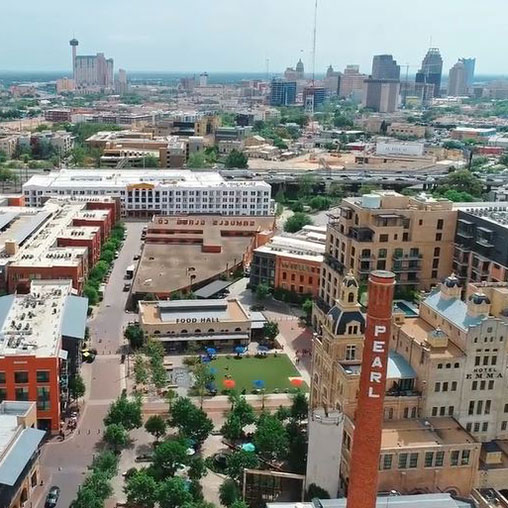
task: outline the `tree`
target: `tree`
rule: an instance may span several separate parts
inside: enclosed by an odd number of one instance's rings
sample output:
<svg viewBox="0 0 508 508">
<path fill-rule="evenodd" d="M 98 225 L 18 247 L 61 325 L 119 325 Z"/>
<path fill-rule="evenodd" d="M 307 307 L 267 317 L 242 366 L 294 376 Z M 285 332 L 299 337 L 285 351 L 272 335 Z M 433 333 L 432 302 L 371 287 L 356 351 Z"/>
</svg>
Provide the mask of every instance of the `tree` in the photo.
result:
<svg viewBox="0 0 508 508">
<path fill-rule="evenodd" d="M 158 492 L 158 499 L 160 508 L 179 508 L 187 503 L 192 502 L 192 496 L 186 487 L 185 481 L 179 477 L 166 479 L 159 487 Z"/>
<path fill-rule="evenodd" d="M 253 441 L 257 449 L 266 460 L 283 459 L 286 454 L 288 446 L 288 437 L 285 429 L 282 423 L 274 415 L 264 414 L 259 418 L 256 430 L 254 434 Z"/>
<path fill-rule="evenodd" d="M 225 167 L 231 169 L 231 168 L 240 169 L 244 169 L 248 167 L 248 158 L 243 152 L 233 149 L 227 156 L 225 162 Z"/>
<path fill-rule="evenodd" d="M 95 457 L 91 467 L 92 471 L 97 472 L 101 472 L 105 474 L 110 478 L 112 478 L 117 474 L 119 457 L 109 450 L 105 450 Z"/>
<path fill-rule="evenodd" d="M 307 450 L 308 446 L 306 434 L 303 430 L 300 424 L 296 419 L 292 419 L 286 426 L 286 430 L 289 441 L 289 445 L 287 458 L 289 467 L 292 472 L 300 474 L 305 474 L 307 461 Z"/>
<path fill-rule="evenodd" d="M 330 186 L 328 194 L 333 197 L 341 199 L 345 196 L 346 192 L 346 190 L 343 184 L 336 182 L 332 182 Z"/>
<path fill-rule="evenodd" d="M 101 256 L 100 259 L 104 261 L 109 265 L 113 262 L 114 258 L 114 252 L 110 250 L 105 250 L 101 252 Z"/>
<path fill-rule="evenodd" d="M 234 480 L 241 481 L 243 475 L 243 471 L 245 468 L 254 469 L 259 466 L 259 460 L 256 454 L 252 452 L 247 452 L 243 450 L 238 450 L 227 456 L 226 465 L 226 474 Z"/>
<path fill-rule="evenodd" d="M 303 212 L 304 210 L 304 204 L 302 200 L 298 200 L 293 204 L 291 206 L 291 210 L 296 213 L 297 212 Z"/>
<path fill-rule="evenodd" d="M 159 415 L 151 415 L 147 420 L 144 427 L 146 431 L 155 437 L 156 441 L 166 433 L 167 425 L 165 420 Z"/>
<path fill-rule="evenodd" d="M 188 398 L 181 397 L 176 400 L 173 406 L 171 414 L 171 425 L 177 428 L 182 436 L 186 437 L 195 441 L 196 445 L 200 446 L 209 435 L 213 428 L 213 423 L 202 409 L 196 407 Z"/>
<path fill-rule="evenodd" d="M 80 374 L 74 374 L 69 381 L 68 387 L 72 398 L 76 400 L 84 396 L 86 389 L 85 384 Z"/>
<path fill-rule="evenodd" d="M 132 401 L 128 400 L 126 395 L 121 395 L 116 401 L 112 403 L 108 412 L 104 420 L 106 426 L 113 424 L 121 424 L 126 430 L 130 430 L 141 427 L 142 423 L 141 404 L 141 400 L 138 398 Z"/>
<path fill-rule="evenodd" d="M 140 326 L 138 324 L 134 325 L 128 325 L 125 330 L 124 333 L 125 338 L 127 339 L 132 349 L 138 349 L 142 347 L 144 343 L 144 332 Z"/>
<path fill-rule="evenodd" d="M 239 419 L 242 426 L 249 425 L 255 422 L 256 418 L 254 410 L 252 406 L 248 402 L 245 396 L 240 395 L 236 392 L 234 392 L 230 395 L 229 399 L 232 404 L 231 408 L 231 412 L 236 415 Z"/>
<path fill-rule="evenodd" d="M 259 283 L 261 284 L 258 284 L 255 291 L 256 297 L 257 299 L 261 301 L 266 299 L 269 295 L 271 290 L 269 286 L 268 285 L 264 283 Z"/>
<path fill-rule="evenodd" d="M 113 448 L 115 452 L 119 452 L 120 448 L 125 447 L 128 441 L 128 434 L 125 428 L 120 424 L 112 423 L 106 427 L 104 435 L 104 440 Z"/>
<path fill-rule="evenodd" d="M 196 153 L 190 154 L 187 162 L 187 166 L 188 168 L 197 169 L 204 168 L 208 165 L 206 163 L 205 154 L 203 153 L 198 152 Z"/>
<path fill-rule="evenodd" d="M 177 400 L 178 396 L 178 395 L 175 390 L 171 389 L 170 388 L 167 392 L 166 397 L 169 407 L 169 414 L 171 418 L 172 412 L 173 404 L 176 398 Z"/>
<path fill-rule="evenodd" d="M 126 480 L 126 484 L 124 488 L 124 491 L 127 496 L 127 503 L 137 505 L 147 508 L 153 508 L 157 500 L 157 481 L 144 469 L 137 471 Z"/>
<path fill-rule="evenodd" d="M 292 233 L 296 232 L 302 229 L 306 225 L 312 224 L 313 222 L 310 216 L 304 213 L 297 212 L 287 219 L 284 225 L 284 231 Z"/>
<path fill-rule="evenodd" d="M 323 196 L 314 196 L 309 202 L 310 207 L 315 210 L 325 210 L 329 208 L 331 203 L 329 199 Z"/>
<path fill-rule="evenodd" d="M 185 464 L 188 458 L 187 453 L 187 444 L 181 439 L 171 439 L 161 442 L 155 449 L 153 459 L 153 469 L 157 478 L 162 479 L 174 476 L 180 465 Z"/>
<path fill-rule="evenodd" d="M 294 418 L 299 421 L 304 420 L 308 418 L 308 411 L 309 411 L 307 398 L 305 394 L 302 390 L 298 390 L 292 398 L 291 415 Z"/>
<path fill-rule="evenodd" d="M 221 432 L 225 438 L 233 441 L 237 440 L 241 438 L 243 434 L 243 426 L 239 417 L 235 414 L 232 411 L 228 416 L 223 425 L 221 429 Z"/>
<path fill-rule="evenodd" d="M 504 153 L 499 159 L 499 163 L 505 166 L 508 166 L 508 153 Z"/>
<path fill-rule="evenodd" d="M 88 299 L 89 305 L 96 305 L 99 301 L 99 295 L 97 290 L 92 286 L 88 283 L 84 285 L 83 291 L 83 295 Z"/>
<path fill-rule="evenodd" d="M 101 472 L 94 472 L 86 478 L 83 484 L 82 488 L 93 490 L 99 499 L 105 500 L 112 494 L 113 490 L 110 484 L 110 479 L 105 473 Z"/>
<path fill-rule="evenodd" d="M 439 181 L 439 185 L 436 191 L 437 195 L 444 195 L 449 190 L 454 190 L 460 192 L 465 192 L 475 197 L 481 197 L 483 191 L 484 185 L 482 181 L 467 169 L 460 169 L 450 173 Z"/>
<path fill-rule="evenodd" d="M 158 157 L 152 155 L 148 155 L 143 157 L 142 162 L 142 166 L 145 168 L 157 168 L 160 166 Z"/>
<path fill-rule="evenodd" d="M 136 354 L 134 361 L 134 370 L 135 380 L 136 384 L 145 384 L 148 380 L 148 372 L 146 366 L 146 362 L 141 354 Z"/>
<path fill-rule="evenodd" d="M 305 198 L 306 197 L 313 194 L 314 185 L 316 181 L 314 176 L 310 174 L 305 174 L 298 178 L 297 182 L 299 189 L 298 193 L 299 197 Z"/>
<path fill-rule="evenodd" d="M 200 399 L 200 407 L 202 408 L 203 404 L 203 400 L 205 395 L 207 391 L 207 386 L 210 386 L 214 382 L 215 378 L 213 374 L 207 365 L 203 363 L 196 363 L 191 369 L 194 379 L 194 383 L 193 387 L 199 395 Z"/>
<path fill-rule="evenodd" d="M 249 508 L 249 507 L 246 502 L 240 499 L 236 499 L 230 506 L 230 508 Z"/>
<path fill-rule="evenodd" d="M 374 185 L 370 184 L 364 184 L 362 185 L 361 185 L 358 191 L 359 195 L 369 194 L 373 193 L 371 192 L 375 190 L 378 188 Z"/>
<path fill-rule="evenodd" d="M 330 495 L 326 490 L 319 486 L 313 483 L 311 483 L 308 488 L 306 494 L 305 499 L 310 501 L 311 500 L 316 498 L 321 499 L 330 499 Z"/>
<path fill-rule="evenodd" d="M 448 140 L 444 142 L 442 146 L 446 149 L 456 149 L 461 150 L 463 149 L 463 145 L 461 142 L 454 140 Z"/>
<path fill-rule="evenodd" d="M 281 405 L 276 411 L 275 413 L 275 417 L 279 419 L 282 423 L 283 422 L 290 418 L 291 414 L 291 412 L 290 408 Z"/>
<path fill-rule="evenodd" d="M 3 163 L 7 161 L 7 155 L 4 150 L 0 150 L 0 163 Z"/>
<path fill-rule="evenodd" d="M 279 326 L 277 322 L 272 321 L 268 321 L 264 323 L 263 328 L 263 335 L 271 341 L 274 341 L 277 336 L 278 336 L 279 332 Z"/>
<path fill-rule="evenodd" d="M 83 487 L 79 489 L 76 499 L 71 503 L 70 508 L 104 508 L 104 500 L 99 497 L 96 492 L 89 487 Z"/>
<path fill-rule="evenodd" d="M 313 308 L 313 303 L 312 299 L 309 298 L 305 300 L 302 305 L 302 309 L 305 313 L 308 320 L 312 314 Z"/>
<path fill-rule="evenodd" d="M 208 471 L 204 460 L 200 456 L 196 456 L 191 459 L 189 466 L 188 475 L 191 480 L 199 480 L 205 476 Z"/>
<path fill-rule="evenodd" d="M 226 479 L 219 488 L 219 498 L 222 505 L 229 507 L 236 501 L 240 499 L 241 495 L 240 490 L 237 484 L 234 480 L 230 479 Z"/>
</svg>

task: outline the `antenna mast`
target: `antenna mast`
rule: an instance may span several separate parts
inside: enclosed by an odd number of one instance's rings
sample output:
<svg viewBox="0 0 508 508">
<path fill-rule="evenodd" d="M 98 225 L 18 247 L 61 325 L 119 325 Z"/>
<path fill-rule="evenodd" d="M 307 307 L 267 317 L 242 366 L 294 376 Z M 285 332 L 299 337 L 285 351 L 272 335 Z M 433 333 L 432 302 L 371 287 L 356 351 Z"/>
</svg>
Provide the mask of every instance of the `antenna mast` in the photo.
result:
<svg viewBox="0 0 508 508">
<path fill-rule="evenodd" d="M 315 0 L 314 18 L 313 39 L 312 62 L 312 85 L 314 88 L 315 84 L 315 75 L 316 53 L 316 49 L 317 27 L 317 18 L 318 0 Z"/>
</svg>

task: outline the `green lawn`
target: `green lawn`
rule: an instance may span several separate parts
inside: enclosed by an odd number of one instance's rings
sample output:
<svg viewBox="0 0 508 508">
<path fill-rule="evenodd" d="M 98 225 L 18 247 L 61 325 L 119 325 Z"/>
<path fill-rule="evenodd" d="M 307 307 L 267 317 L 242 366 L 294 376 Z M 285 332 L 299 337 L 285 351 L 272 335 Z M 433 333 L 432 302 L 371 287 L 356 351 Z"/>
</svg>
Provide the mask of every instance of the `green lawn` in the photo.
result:
<svg viewBox="0 0 508 508">
<path fill-rule="evenodd" d="M 289 377 L 300 377 L 300 374 L 285 354 L 278 354 L 277 357 L 270 355 L 264 358 L 250 357 L 236 358 L 233 354 L 229 359 L 222 355 L 209 363 L 209 366 L 216 369 L 215 377 L 217 388 L 219 392 L 223 390 L 223 381 L 225 379 L 225 374 L 229 374 L 236 383 L 235 389 L 240 392 L 245 389 L 247 393 L 251 393 L 254 388 L 253 380 L 264 380 L 266 393 L 272 393 L 277 390 L 281 393 L 294 388 L 290 381 Z M 302 390 L 306 391 L 309 389 L 305 383 L 301 387 Z"/>
</svg>

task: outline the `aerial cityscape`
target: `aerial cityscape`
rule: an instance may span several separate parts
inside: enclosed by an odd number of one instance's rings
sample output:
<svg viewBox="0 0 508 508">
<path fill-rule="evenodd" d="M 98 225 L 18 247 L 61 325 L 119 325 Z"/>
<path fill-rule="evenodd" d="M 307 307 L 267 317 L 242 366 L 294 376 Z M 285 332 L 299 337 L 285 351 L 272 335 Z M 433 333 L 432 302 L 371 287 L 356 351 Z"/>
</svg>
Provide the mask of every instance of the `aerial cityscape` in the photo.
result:
<svg viewBox="0 0 508 508">
<path fill-rule="evenodd" d="M 433 0 L 403 8 L 401 0 L 369 1 L 353 7 L 326 0 L 262 0 L 255 6 L 229 0 L 180 4 L 150 0 L 144 3 L 90 0 L 87 8 L 58 0 L 44 3 L 30 1 L 5 5 L 0 66 L 0 508 L 508 508 L 508 68 L 494 53 L 492 42 L 502 41 L 508 6 L 498 0 L 484 13 L 469 1 L 442 3 Z"/>
</svg>

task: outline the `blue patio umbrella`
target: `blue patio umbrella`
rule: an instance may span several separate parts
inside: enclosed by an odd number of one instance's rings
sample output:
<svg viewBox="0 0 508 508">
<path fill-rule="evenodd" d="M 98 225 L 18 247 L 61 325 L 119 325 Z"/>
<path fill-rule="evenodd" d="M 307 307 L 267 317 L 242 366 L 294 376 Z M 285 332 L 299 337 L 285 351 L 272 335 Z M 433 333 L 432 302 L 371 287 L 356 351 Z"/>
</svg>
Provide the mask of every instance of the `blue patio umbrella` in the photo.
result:
<svg viewBox="0 0 508 508">
<path fill-rule="evenodd" d="M 201 360 L 203 364 L 204 363 L 209 363 L 211 360 L 212 359 L 208 356 L 202 356 Z"/>
<path fill-rule="evenodd" d="M 245 352 L 246 348 L 243 346 L 237 346 L 234 348 L 234 352 L 238 354 L 243 354 Z"/>
<path fill-rule="evenodd" d="M 209 356 L 215 356 L 217 354 L 217 350 L 214 348 L 209 347 L 211 348 L 206 348 L 206 351 Z"/>
<path fill-rule="evenodd" d="M 267 346 L 259 345 L 258 344 L 257 349 L 258 351 L 263 352 L 268 352 L 269 350 L 269 348 Z"/>
<path fill-rule="evenodd" d="M 248 452 L 255 452 L 256 448 L 254 444 L 252 443 L 244 443 L 241 447 L 242 450 Z"/>
<path fill-rule="evenodd" d="M 217 369 L 214 367 L 210 367 L 209 370 L 210 374 L 215 375 L 217 373 Z"/>
<path fill-rule="evenodd" d="M 256 389 L 261 389 L 265 387 L 265 381 L 260 379 L 253 381 L 253 384 Z"/>
</svg>

